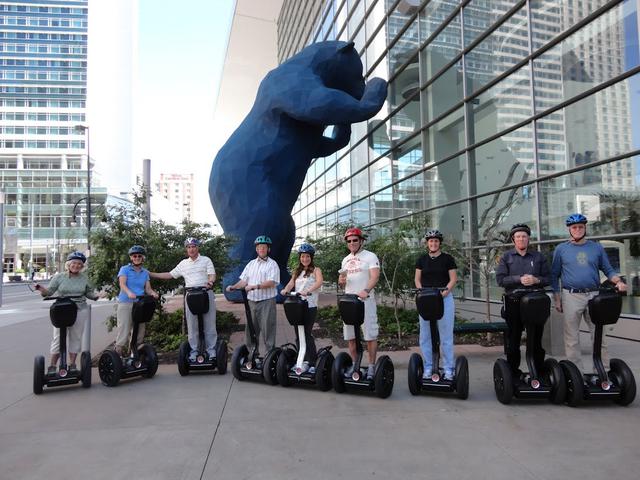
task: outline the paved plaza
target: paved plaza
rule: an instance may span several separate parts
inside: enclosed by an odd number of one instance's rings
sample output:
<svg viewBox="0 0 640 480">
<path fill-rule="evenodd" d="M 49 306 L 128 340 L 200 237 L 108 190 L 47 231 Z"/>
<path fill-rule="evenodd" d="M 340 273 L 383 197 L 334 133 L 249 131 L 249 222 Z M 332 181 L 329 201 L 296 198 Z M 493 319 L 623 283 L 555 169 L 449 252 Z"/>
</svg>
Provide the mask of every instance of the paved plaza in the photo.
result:
<svg viewBox="0 0 640 480">
<path fill-rule="evenodd" d="M 232 375 L 203 374 L 179 377 L 176 365 L 161 365 L 155 378 L 127 380 L 114 389 L 102 386 L 94 368 L 92 388 L 68 387 L 50 390 L 39 396 L 31 394 L 33 356 L 47 352 L 50 338 L 47 304 L 25 295 L 23 301 L 8 301 L 0 310 L 0 383 L 0 479 L 325 479 L 329 478 L 452 479 L 636 479 L 640 466 L 637 435 L 640 430 L 640 400 L 625 408 L 613 404 L 591 405 L 577 409 L 545 403 L 517 402 L 505 407 L 496 401 L 492 383 L 492 363 L 502 352 L 502 347 L 459 346 L 456 353 L 467 355 L 470 366 L 470 396 L 466 402 L 450 396 L 411 396 L 408 390 L 406 367 L 410 351 L 390 353 L 397 370 L 393 394 L 386 400 L 355 394 L 324 393 L 307 388 L 284 388 L 234 379 Z M 102 323 L 113 307 L 105 302 L 93 304 L 93 356 L 113 340 Z M 640 349 L 637 343 L 612 338 L 610 352 L 628 362 L 636 375 L 640 375 Z M 293 331 L 279 311 L 279 343 L 293 339 Z M 224 301 L 218 300 L 218 308 L 224 308 Z"/>
</svg>

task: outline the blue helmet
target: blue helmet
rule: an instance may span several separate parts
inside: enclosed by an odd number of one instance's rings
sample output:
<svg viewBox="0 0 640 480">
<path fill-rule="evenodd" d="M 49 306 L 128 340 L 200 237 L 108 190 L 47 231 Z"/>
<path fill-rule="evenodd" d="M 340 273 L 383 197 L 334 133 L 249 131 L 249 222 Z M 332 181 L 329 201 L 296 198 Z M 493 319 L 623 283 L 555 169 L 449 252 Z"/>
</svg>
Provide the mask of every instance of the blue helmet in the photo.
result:
<svg viewBox="0 0 640 480">
<path fill-rule="evenodd" d="M 78 260 L 79 260 L 84 264 L 86 261 L 86 256 L 82 253 L 78 251 L 75 251 L 70 253 L 67 257 L 67 261 Z"/>
<path fill-rule="evenodd" d="M 298 250 L 298 254 L 302 254 L 305 253 L 314 256 L 315 252 L 315 248 L 310 244 L 308 243 L 304 243 L 299 246 Z"/>
<path fill-rule="evenodd" d="M 201 244 L 200 240 L 196 238 L 192 237 L 188 237 L 184 242 L 184 245 L 185 247 L 191 245 L 200 246 Z"/>
<path fill-rule="evenodd" d="M 565 221 L 566 226 L 568 227 L 575 224 L 587 224 L 587 218 L 583 215 L 579 213 L 576 213 L 569 215 Z"/>
<path fill-rule="evenodd" d="M 263 244 L 270 245 L 272 244 L 272 241 L 269 236 L 264 235 L 260 235 L 255 239 L 254 244 L 255 245 Z"/>
<path fill-rule="evenodd" d="M 128 251 L 128 255 L 131 256 L 129 255 L 137 254 L 146 255 L 146 251 L 145 251 L 144 247 L 143 247 L 139 245 L 133 245 Z"/>
</svg>

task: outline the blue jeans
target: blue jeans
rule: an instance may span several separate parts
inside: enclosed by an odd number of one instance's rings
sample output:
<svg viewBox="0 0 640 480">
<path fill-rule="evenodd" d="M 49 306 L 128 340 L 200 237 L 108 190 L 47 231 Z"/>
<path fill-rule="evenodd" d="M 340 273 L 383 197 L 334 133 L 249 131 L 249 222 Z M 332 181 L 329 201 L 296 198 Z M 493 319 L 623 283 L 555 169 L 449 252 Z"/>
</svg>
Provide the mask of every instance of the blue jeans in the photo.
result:
<svg viewBox="0 0 640 480">
<path fill-rule="evenodd" d="M 453 296 L 454 295 L 450 294 L 443 298 L 444 302 L 444 314 L 442 318 L 437 321 L 440 340 L 440 346 L 444 373 L 447 378 L 452 378 L 455 370 L 454 356 L 453 335 L 455 306 Z M 432 371 L 432 351 L 431 334 L 429 322 L 426 321 L 419 316 L 420 324 L 420 347 L 422 351 L 424 360 L 424 371 L 428 376 Z"/>
</svg>

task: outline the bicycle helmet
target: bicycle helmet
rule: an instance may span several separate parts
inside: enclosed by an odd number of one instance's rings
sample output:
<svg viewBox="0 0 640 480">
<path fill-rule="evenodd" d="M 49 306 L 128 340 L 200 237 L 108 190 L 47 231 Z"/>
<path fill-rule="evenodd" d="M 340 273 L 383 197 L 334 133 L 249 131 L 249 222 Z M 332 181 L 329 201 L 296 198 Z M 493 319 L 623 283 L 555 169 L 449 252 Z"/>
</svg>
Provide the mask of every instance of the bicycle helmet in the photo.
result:
<svg viewBox="0 0 640 480">
<path fill-rule="evenodd" d="M 511 228 L 509 238 L 513 240 L 513 235 L 518 232 L 524 232 L 529 236 L 531 236 L 531 230 L 529 226 L 525 224 L 521 223 L 517 223 L 519 224 L 514 224 Z"/>
<path fill-rule="evenodd" d="M 254 244 L 255 245 L 263 244 L 270 245 L 272 244 L 272 241 L 269 236 L 264 235 L 260 235 L 255 239 Z"/>
<path fill-rule="evenodd" d="M 587 218 L 583 215 L 579 213 L 576 213 L 569 215 L 565 221 L 566 226 L 568 227 L 575 224 L 587 224 Z"/>
<path fill-rule="evenodd" d="M 134 254 L 137 254 L 146 255 L 146 251 L 145 251 L 144 247 L 143 247 L 139 245 L 133 245 L 128 251 L 128 255 L 130 256 Z"/>
<path fill-rule="evenodd" d="M 346 240 L 348 236 L 357 236 L 362 239 L 364 239 L 365 238 L 361 229 L 354 227 L 347 229 L 344 235 L 344 239 Z"/>
<path fill-rule="evenodd" d="M 189 237 L 184 241 L 184 245 L 185 247 L 191 245 L 200 246 L 201 244 L 200 240 L 194 237 Z"/>
<path fill-rule="evenodd" d="M 308 243 L 304 243 L 299 246 L 298 250 L 298 254 L 302 254 L 305 253 L 314 256 L 315 252 L 315 248 L 310 244 Z"/>
<path fill-rule="evenodd" d="M 78 251 L 75 251 L 70 253 L 67 257 L 67 261 L 78 260 L 79 260 L 84 264 L 86 261 L 86 256 L 82 253 Z"/>
<path fill-rule="evenodd" d="M 424 238 L 427 240 L 434 238 L 439 240 L 441 243 L 443 240 L 443 235 L 439 230 L 435 229 L 431 230 L 428 230 L 425 234 Z"/>
</svg>

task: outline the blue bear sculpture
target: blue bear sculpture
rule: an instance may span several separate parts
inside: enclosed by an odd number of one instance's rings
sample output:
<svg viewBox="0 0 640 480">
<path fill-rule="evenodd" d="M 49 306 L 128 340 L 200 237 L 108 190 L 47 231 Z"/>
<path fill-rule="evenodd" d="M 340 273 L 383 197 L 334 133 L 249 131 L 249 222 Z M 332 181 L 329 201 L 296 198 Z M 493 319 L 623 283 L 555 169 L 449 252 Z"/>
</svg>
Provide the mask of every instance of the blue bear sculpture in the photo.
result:
<svg viewBox="0 0 640 480">
<path fill-rule="evenodd" d="M 223 286 L 235 283 L 246 263 L 256 257 L 254 239 L 260 235 L 268 235 L 274 241 L 269 255 L 280 265 L 282 284 L 290 278 L 286 268 L 295 237 L 295 225 L 290 213 L 300 193 L 307 170 L 313 159 L 330 155 L 348 144 L 351 133 L 351 123 L 362 122 L 374 116 L 382 107 L 387 95 L 387 82 L 376 77 L 365 84 L 362 72 L 362 64 L 353 43 L 338 41 L 327 41 L 311 45 L 268 73 L 260 84 L 253 107 L 243 121 L 219 151 L 213 163 L 209 184 L 209 192 L 211 203 L 225 234 L 235 237 L 237 241 L 230 253 L 240 264 L 224 277 Z M 334 125 L 332 137 L 323 136 L 325 129 Z"/>
</svg>

